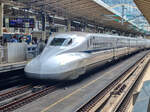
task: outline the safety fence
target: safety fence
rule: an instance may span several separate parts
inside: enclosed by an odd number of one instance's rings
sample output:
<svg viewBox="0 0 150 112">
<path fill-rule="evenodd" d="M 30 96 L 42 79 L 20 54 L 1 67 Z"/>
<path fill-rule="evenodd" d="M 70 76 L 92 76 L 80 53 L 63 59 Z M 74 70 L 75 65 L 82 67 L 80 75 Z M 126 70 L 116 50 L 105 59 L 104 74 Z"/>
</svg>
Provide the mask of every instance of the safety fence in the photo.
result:
<svg viewBox="0 0 150 112">
<path fill-rule="evenodd" d="M 39 54 L 37 48 L 37 46 L 35 45 L 27 45 L 23 43 L 8 43 L 7 46 L 0 46 L 0 64 L 13 63 L 17 62 L 26 61 L 31 59 L 35 57 Z"/>
</svg>

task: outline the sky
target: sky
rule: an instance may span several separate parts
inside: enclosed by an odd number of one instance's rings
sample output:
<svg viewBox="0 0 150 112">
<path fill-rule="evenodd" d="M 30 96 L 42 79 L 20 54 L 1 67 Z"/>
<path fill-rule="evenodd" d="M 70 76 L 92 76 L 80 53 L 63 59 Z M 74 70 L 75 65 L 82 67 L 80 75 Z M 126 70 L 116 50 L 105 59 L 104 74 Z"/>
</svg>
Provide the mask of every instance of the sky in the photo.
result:
<svg viewBox="0 0 150 112">
<path fill-rule="evenodd" d="M 133 0 L 100 0 L 102 1 L 108 5 L 112 7 L 117 11 L 122 14 L 122 5 L 120 4 L 124 4 L 125 8 L 125 12 L 124 10 L 125 14 L 125 17 L 129 19 L 131 21 L 138 25 L 138 26 L 142 28 L 146 25 L 148 25 L 148 24 L 147 20 L 143 17 L 141 13 L 136 6 L 136 5 Z M 121 5 L 118 5 L 119 4 Z"/>
</svg>

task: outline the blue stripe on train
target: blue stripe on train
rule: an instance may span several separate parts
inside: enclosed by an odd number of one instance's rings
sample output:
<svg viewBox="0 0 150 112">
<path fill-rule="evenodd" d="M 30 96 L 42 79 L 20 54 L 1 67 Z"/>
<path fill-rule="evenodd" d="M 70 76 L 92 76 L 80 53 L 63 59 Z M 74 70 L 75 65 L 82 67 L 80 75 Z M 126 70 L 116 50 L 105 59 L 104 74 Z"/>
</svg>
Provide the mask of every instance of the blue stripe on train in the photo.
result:
<svg viewBox="0 0 150 112">
<path fill-rule="evenodd" d="M 104 49 L 100 49 L 92 50 L 82 51 L 80 52 L 90 53 L 97 52 L 105 50 L 110 50 L 114 48 L 106 48 Z M 125 48 L 123 47 L 117 47 L 120 48 Z"/>
<path fill-rule="evenodd" d="M 108 48 L 106 49 L 101 49 L 91 50 L 83 51 L 81 52 L 90 53 L 97 52 L 105 50 L 109 50 L 113 48 Z"/>
</svg>

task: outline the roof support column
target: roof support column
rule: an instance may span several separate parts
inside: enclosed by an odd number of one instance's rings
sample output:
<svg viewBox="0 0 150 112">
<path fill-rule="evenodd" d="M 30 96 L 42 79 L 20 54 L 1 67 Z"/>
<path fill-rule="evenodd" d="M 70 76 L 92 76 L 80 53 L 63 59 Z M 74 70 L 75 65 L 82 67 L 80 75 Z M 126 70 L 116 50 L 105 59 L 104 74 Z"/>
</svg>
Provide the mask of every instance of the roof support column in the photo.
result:
<svg viewBox="0 0 150 112">
<path fill-rule="evenodd" d="M 71 19 L 68 19 L 67 22 L 67 30 L 68 32 L 71 31 Z"/>
<path fill-rule="evenodd" d="M 43 14 L 41 14 L 42 18 L 42 40 L 45 40 L 46 38 L 46 24 L 45 26 L 46 22 L 46 14 L 41 13 Z"/>
<path fill-rule="evenodd" d="M 85 32 L 89 32 L 89 30 L 86 24 L 85 26 Z"/>
<path fill-rule="evenodd" d="M 84 28 L 85 32 L 89 32 L 88 26 L 88 22 L 85 20 L 84 24 Z"/>
<path fill-rule="evenodd" d="M 95 24 L 95 33 L 98 33 L 98 25 Z"/>
<path fill-rule="evenodd" d="M 3 8 L 4 4 L 2 3 L 0 3 L 0 36 L 4 35 L 3 34 Z"/>
</svg>

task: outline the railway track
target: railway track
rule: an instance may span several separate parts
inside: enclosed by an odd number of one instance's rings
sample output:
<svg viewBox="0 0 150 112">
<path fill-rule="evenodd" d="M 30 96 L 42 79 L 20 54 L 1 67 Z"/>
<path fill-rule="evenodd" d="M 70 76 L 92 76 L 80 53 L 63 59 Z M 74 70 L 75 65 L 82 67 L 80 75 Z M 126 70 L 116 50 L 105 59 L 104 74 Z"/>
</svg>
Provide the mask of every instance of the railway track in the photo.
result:
<svg viewBox="0 0 150 112">
<path fill-rule="evenodd" d="M 131 100 L 133 96 L 134 91 L 136 91 L 136 90 L 139 85 L 141 81 L 144 76 L 143 75 L 145 72 L 146 67 L 147 69 L 148 63 L 142 72 L 139 76 L 137 80 L 136 79 L 132 86 L 128 93 L 129 94 L 127 94 L 122 98 L 122 102 L 121 100 L 119 107 L 118 105 L 118 108 L 116 108 L 116 112 L 124 112 L 128 111 L 128 110 L 130 107 L 129 103 L 130 105 L 132 102 L 132 100 Z"/>
<path fill-rule="evenodd" d="M 10 90 L 6 92 L 0 94 L 0 102 L 4 100 L 18 95 L 19 94 L 23 93 L 27 91 L 31 88 L 31 85 L 27 84 L 29 85 L 25 85 L 21 87 Z"/>
<path fill-rule="evenodd" d="M 133 88 L 134 87 L 136 87 L 136 82 L 140 81 L 140 76 L 141 78 L 142 74 L 150 59 L 149 53 L 148 53 L 137 62 L 130 68 L 119 77 L 108 85 L 108 86 L 101 91 L 91 99 L 84 105 L 79 109 L 78 108 L 77 112 L 123 112 L 121 111 L 125 112 L 125 109 L 126 111 L 130 99 L 132 94 Z"/>
<path fill-rule="evenodd" d="M 31 87 L 31 85 L 26 85 L 17 89 L 15 89 L 6 93 L 0 94 L 0 99 L 2 103 L 2 105 L 0 107 L 0 112 L 5 112 L 12 111 L 20 107 L 37 99 L 38 98 L 39 98 L 50 93 L 55 91 L 60 85 L 61 84 L 55 84 L 57 85 L 49 86 L 43 85 L 39 85 Z M 8 101 L 8 99 L 10 99 L 11 97 L 11 100 Z M 6 100 L 5 104 L 4 101 L 4 100 Z M 18 94 L 18 98 L 17 96 Z"/>
</svg>

